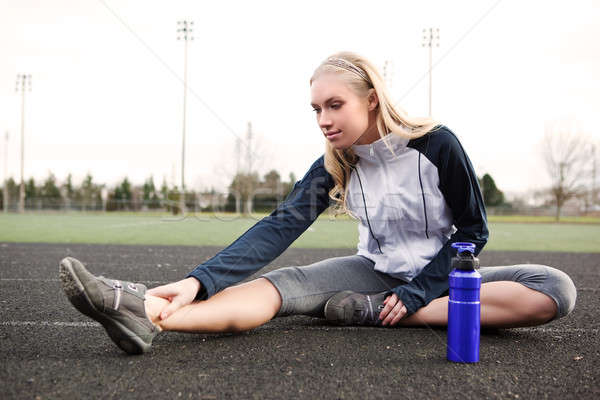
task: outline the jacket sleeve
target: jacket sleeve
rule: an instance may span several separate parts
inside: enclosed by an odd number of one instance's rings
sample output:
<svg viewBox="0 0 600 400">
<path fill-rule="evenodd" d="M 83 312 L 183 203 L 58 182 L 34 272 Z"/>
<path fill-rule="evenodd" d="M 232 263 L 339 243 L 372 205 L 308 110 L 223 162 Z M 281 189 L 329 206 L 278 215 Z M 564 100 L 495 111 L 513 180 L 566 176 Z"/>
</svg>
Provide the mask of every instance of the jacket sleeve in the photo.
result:
<svg viewBox="0 0 600 400">
<path fill-rule="evenodd" d="M 194 277 L 200 281 L 201 287 L 196 299 L 204 300 L 221 290 L 246 278 L 276 258 L 292 244 L 316 219 L 329 205 L 329 191 L 333 186 L 333 180 L 324 167 L 324 156 L 315 161 L 302 179 L 296 183 L 286 198 L 270 215 L 265 217 L 250 228 L 235 241 L 210 259 L 196 267 L 187 277 Z"/>
<path fill-rule="evenodd" d="M 452 242 L 473 242 L 476 246 L 476 256 L 482 250 L 488 239 L 488 233 L 486 212 L 477 177 L 467 155 L 457 138 L 449 130 L 445 129 L 448 134 L 439 146 L 439 152 L 434 162 L 438 168 L 440 189 L 452 212 L 453 224 L 457 230 L 444 245 L 436 255 L 411 282 L 394 288 L 387 294 L 396 293 L 407 309 L 407 316 L 412 314 L 448 290 L 448 276 L 451 270 L 451 260 L 456 254 L 456 250 L 451 247 Z"/>
</svg>

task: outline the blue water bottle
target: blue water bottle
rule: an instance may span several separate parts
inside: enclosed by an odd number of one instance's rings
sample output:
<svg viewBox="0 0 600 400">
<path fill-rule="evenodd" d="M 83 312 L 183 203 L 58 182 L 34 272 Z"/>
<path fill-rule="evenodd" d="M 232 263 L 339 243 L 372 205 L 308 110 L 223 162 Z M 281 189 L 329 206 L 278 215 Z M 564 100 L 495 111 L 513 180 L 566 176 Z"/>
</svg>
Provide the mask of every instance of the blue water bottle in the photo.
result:
<svg viewBox="0 0 600 400">
<path fill-rule="evenodd" d="M 451 244 L 452 247 L 457 249 L 457 256 L 452 259 L 452 270 L 449 276 L 449 291 L 447 345 L 447 359 L 454 362 L 469 363 L 479 362 L 480 326 L 480 297 L 481 275 L 476 270 L 479 266 L 479 261 L 474 255 L 475 245 L 471 243 L 459 242 Z"/>
</svg>

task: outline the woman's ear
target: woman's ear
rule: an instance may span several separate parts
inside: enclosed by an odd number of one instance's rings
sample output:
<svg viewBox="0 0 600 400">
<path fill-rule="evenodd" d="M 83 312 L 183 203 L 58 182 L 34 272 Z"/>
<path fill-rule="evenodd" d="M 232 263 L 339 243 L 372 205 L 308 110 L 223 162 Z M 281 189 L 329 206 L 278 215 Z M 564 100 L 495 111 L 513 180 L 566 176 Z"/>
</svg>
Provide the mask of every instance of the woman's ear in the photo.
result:
<svg viewBox="0 0 600 400">
<path fill-rule="evenodd" d="M 379 104 L 378 98 L 377 94 L 373 88 L 371 88 L 370 90 L 369 88 L 368 99 L 368 110 L 371 111 L 375 110 Z"/>
</svg>

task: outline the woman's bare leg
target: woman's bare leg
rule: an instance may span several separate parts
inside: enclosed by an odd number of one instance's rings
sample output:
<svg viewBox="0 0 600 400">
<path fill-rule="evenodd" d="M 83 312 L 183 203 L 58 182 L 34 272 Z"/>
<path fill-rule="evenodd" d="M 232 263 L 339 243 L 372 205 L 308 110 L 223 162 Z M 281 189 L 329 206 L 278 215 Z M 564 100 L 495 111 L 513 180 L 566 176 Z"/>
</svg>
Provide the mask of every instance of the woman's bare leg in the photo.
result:
<svg viewBox="0 0 600 400">
<path fill-rule="evenodd" d="M 163 308 L 169 304 L 167 300 L 146 294 L 146 305 L 147 313 L 151 320 L 163 330 L 212 333 L 217 332 L 237 332 L 253 329 L 271 320 L 281 308 L 281 298 L 276 288 L 264 277 L 249 282 L 227 288 L 205 301 L 201 301 L 182 307 L 165 320 L 160 321 L 158 317 Z M 526 287 L 519 283 L 507 281 L 498 281 L 481 284 L 481 325 L 487 327 L 514 327 L 540 325 L 548 321 L 557 313 L 556 303 L 547 295 Z M 434 300 L 410 316 L 400 321 L 397 325 L 420 326 L 424 325 L 439 326 L 447 326 L 448 295 Z"/>
<path fill-rule="evenodd" d="M 253 329 L 271 320 L 277 313 L 281 306 L 281 298 L 277 289 L 266 278 L 259 278 L 252 281 L 226 288 L 204 301 L 195 302 L 179 309 L 166 319 L 161 321 L 158 317 L 163 308 L 169 304 L 168 300 L 146 294 L 146 308 L 149 318 L 163 330 L 212 333 L 217 332 L 238 332 Z"/>
<path fill-rule="evenodd" d="M 538 291 L 528 288 L 520 283 L 508 281 L 497 281 L 482 284 L 480 293 L 481 311 L 481 326 L 501 328 L 532 326 L 547 322 L 556 315 L 557 305 L 550 297 Z M 398 325 L 428 325 L 447 326 L 448 295 L 434 300 L 410 316 L 399 321 Z"/>
</svg>

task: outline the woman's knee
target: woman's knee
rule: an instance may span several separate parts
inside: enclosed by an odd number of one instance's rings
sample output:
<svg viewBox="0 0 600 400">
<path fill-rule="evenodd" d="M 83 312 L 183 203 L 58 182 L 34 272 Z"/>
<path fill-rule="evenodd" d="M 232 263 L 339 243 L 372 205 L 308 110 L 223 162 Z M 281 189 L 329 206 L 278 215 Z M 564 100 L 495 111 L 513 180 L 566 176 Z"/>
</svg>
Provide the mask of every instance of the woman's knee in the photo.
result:
<svg viewBox="0 0 600 400">
<path fill-rule="evenodd" d="M 272 307 L 273 316 L 275 316 L 279 311 L 281 307 L 282 303 L 282 297 L 279 291 L 275 285 L 268 279 L 263 277 L 261 277 L 256 280 L 258 284 L 264 288 L 265 294 L 269 299 L 269 303 Z"/>
<path fill-rule="evenodd" d="M 246 282 L 226 288 L 221 292 L 225 295 L 228 293 L 231 299 L 238 305 L 228 312 L 229 318 L 229 329 L 233 331 L 240 331 L 247 330 L 248 323 L 248 319 L 265 322 L 273 318 L 279 311 L 281 307 L 282 301 L 279 291 L 268 279 L 261 277 L 254 280 Z"/>
<path fill-rule="evenodd" d="M 557 314 L 555 319 L 561 318 L 571 313 L 575 307 L 577 292 L 576 288 L 572 280 L 565 272 L 551 267 L 547 267 L 549 270 L 548 275 L 551 288 L 556 297 L 555 301 L 557 301 L 558 307 Z"/>
<path fill-rule="evenodd" d="M 526 278 L 522 283 L 526 286 L 543 293 L 550 297 L 555 302 L 555 311 L 553 316 L 550 320 L 562 318 L 572 312 L 575 306 L 577 294 L 576 288 L 570 277 L 564 272 L 555 268 L 543 265 L 531 265 L 537 271 L 533 274 L 540 276 L 540 270 L 542 270 L 543 279 L 534 279 L 529 283 Z"/>
<path fill-rule="evenodd" d="M 576 300 L 576 289 L 570 277 L 562 271 L 555 268 L 544 265 L 534 264 L 517 265 L 498 267 L 482 267 L 481 271 L 483 282 L 504 281 L 511 281 L 520 283 L 526 287 L 542 293 L 551 299 L 555 304 L 555 311 L 550 319 L 556 319 L 561 318 L 567 315 L 574 309 Z M 549 308 L 543 305 L 549 302 L 543 300 L 540 305 L 544 312 Z"/>
<path fill-rule="evenodd" d="M 530 320 L 535 322 L 535 324 L 542 324 L 550 321 L 557 318 L 558 312 L 559 307 L 556 301 L 550 296 L 544 293 L 537 291 L 533 291 L 537 296 L 531 300 L 532 302 L 529 309 L 530 314 L 529 316 Z"/>
</svg>

